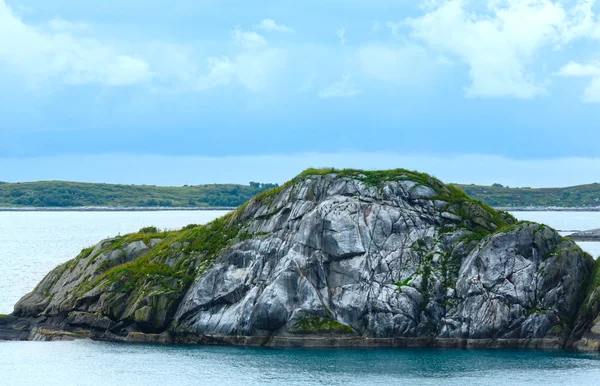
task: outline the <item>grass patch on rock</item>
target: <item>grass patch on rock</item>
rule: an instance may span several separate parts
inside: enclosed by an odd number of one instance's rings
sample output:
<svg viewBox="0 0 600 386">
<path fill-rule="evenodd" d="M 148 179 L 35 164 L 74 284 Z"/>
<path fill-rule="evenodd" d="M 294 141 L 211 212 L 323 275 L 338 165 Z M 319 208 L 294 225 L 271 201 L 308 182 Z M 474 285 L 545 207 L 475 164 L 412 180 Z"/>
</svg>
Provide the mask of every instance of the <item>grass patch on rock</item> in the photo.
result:
<svg viewBox="0 0 600 386">
<path fill-rule="evenodd" d="M 354 333 L 354 330 L 350 326 L 343 324 L 331 319 L 322 317 L 307 316 L 299 319 L 294 323 L 290 332 L 297 334 L 345 334 L 345 335 Z"/>
</svg>

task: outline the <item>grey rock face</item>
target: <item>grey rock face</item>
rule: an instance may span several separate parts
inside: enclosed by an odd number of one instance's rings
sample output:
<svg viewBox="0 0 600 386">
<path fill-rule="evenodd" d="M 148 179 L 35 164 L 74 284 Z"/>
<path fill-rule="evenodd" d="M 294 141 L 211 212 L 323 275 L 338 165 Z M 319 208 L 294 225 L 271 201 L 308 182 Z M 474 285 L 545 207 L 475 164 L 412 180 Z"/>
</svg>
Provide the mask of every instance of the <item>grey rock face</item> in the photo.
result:
<svg viewBox="0 0 600 386">
<path fill-rule="evenodd" d="M 338 329 L 337 333 L 375 338 L 430 337 L 461 339 L 518 339 L 567 338 L 571 328 L 570 324 L 580 306 L 583 281 L 590 275 L 593 263 L 572 242 L 564 240 L 554 231 L 541 225 L 526 223 L 514 226 L 511 230 L 475 241 L 463 226 L 464 219 L 453 211 L 450 203 L 432 201 L 437 195 L 433 189 L 411 183 L 388 182 L 379 190 L 358 181 L 327 176 L 305 181 L 284 191 L 268 206 L 247 209 L 247 215 L 252 216 L 251 231 L 268 234 L 235 245 L 223 252 L 222 256 L 189 290 L 175 315 L 174 329 L 208 335 L 277 336 L 294 335 L 297 325 L 324 318 L 346 328 Z M 494 226 L 482 211 L 474 221 L 492 230 Z"/>
<path fill-rule="evenodd" d="M 594 261 L 574 244 L 546 226 L 530 223 L 516 223 L 510 216 L 492 210 L 433 179 L 403 175 L 372 184 L 366 175 L 347 177 L 331 174 L 303 177 L 278 190 L 250 201 L 231 217 L 229 225 L 239 233 L 210 259 L 191 231 L 189 238 L 176 241 L 137 241 L 111 249 L 101 242 L 92 252 L 54 270 L 41 284 L 15 306 L 15 316 L 49 319 L 45 322 L 93 330 L 96 338 L 140 341 L 140 332 L 158 333 L 148 341 L 205 341 L 238 344 L 292 342 L 314 339 L 343 339 L 347 342 L 412 342 L 417 345 L 461 345 L 463 341 L 477 340 L 482 347 L 501 346 L 510 341 L 525 347 L 563 347 L 578 340 L 589 329 L 594 310 L 586 318 L 579 315 L 593 275 Z M 134 282 L 110 281 L 103 272 L 144 257 L 158 268 Z M 182 272 L 194 272 L 193 280 L 186 282 Z M 216 233 L 202 242 L 209 243 L 220 236 Z M 165 271 L 181 279 L 165 277 Z M 336 340 L 317 341 L 327 345 Z"/>
</svg>

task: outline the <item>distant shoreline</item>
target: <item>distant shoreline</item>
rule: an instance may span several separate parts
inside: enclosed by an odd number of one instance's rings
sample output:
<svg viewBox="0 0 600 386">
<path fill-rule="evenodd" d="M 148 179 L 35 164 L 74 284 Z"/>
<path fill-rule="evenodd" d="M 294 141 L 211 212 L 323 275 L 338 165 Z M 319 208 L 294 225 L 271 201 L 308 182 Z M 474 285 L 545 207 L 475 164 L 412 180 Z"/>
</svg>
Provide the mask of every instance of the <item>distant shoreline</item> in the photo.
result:
<svg viewBox="0 0 600 386">
<path fill-rule="evenodd" d="M 32 207 L 0 207 L 0 212 L 143 212 L 166 211 L 217 211 L 234 210 L 238 207 L 42 207 L 38 208 Z"/>
<path fill-rule="evenodd" d="M 228 211 L 237 209 L 237 207 L 227 206 L 213 206 L 209 207 L 38 207 L 0 207 L 0 212 L 143 212 L 166 211 Z M 535 211 L 544 212 L 600 212 L 600 207 L 509 207 L 493 207 L 497 210 L 513 212 Z"/>
<path fill-rule="evenodd" d="M 494 209 L 499 210 L 513 212 L 533 211 L 546 212 L 600 212 L 600 207 L 494 207 Z"/>
</svg>

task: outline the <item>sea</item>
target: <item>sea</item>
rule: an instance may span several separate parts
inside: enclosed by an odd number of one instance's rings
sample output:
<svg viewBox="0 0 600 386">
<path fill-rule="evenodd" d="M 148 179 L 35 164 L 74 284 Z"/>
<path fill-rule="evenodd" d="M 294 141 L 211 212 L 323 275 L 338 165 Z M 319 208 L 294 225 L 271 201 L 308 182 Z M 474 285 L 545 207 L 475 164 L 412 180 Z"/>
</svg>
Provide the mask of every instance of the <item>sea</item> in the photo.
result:
<svg viewBox="0 0 600 386">
<path fill-rule="evenodd" d="M 162 346 L 82 341 L 67 342 L 0 342 L 0 385 L 316 385 L 390 385 L 394 384 L 437 385 L 600 385 L 600 354 L 589 354 L 564 351 L 514 350 L 362 349 L 275 349 L 201 346 Z M 15 302 L 34 287 L 51 269 L 77 255 L 79 251 L 107 237 L 133 232 L 150 225 L 163 229 L 178 229 L 190 223 L 201 224 L 223 215 L 226 211 L 158 211 L 154 212 L 0 212 L 0 313 L 10 313 Z M 512 212 L 519 219 L 545 223 L 565 235 L 573 231 L 600 228 L 600 212 L 536 212 Z M 594 257 L 600 256 L 600 243 L 580 242 L 580 246 Z"/>
</svg>

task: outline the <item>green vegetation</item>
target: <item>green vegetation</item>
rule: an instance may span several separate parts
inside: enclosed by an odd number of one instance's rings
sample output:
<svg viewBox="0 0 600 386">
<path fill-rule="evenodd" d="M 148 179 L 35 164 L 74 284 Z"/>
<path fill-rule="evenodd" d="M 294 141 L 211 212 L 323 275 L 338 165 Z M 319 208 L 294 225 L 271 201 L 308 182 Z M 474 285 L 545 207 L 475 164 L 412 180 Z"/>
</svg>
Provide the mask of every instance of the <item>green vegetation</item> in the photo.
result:
<svg viewBox="0 0 600 386">
<path fill-rule="evenodd" d="M 301 334 L 319 333 L 338 334 L 351 334 L 355 331 L 350 326 L 342 324 L 332 319 L 310 316 L 312 317 L 303 317 L 294 323 L 291 332 Z"/>
<path fill-rule="evenodd" d="M 209 207 L 214 206 L 237 207 L 257 194 L 273 188 L 278 185 L 252 182 L 248 185 L 220 185 L 214 184 L 206 185 L 175 187 L 162 187 L 142 185 L 123 185 L 50 181 L 42 182 L 16 183 L 8 183 L 0 184 L 0 207 L 82 207 L 86 206 L 99 207 Z"/>
<path fill-rule="evenodd" d="M 143 283 L 147 286 L 157 286 L 167 291 L 181 293 L 189 287 L 193 278 L 196 264 L 206 269 L 218 255 L 221 250 L 231 243 L 245 239 L 251 236 L 246 232 L 242 231 L 242 225 L 233 220 L 239 209 L 202 226 L 184 227 L 184 230 L 158 233 L 154 232 L 144 232 L 145 228 L 136 233 L 115 238 L 104 250 L 117 250 L 133 242 L 142 240 L 148 245 L 151 239 L 158 238 L 164 240 L 160 244 L 142 257 L 128 263 L 114 267 L 100 270 L 101 274 L 92 282 L 85 282 L 77 290 L 78 294 L 82 294 L 103 283 L 107 286 L 119 282 L 119 292 L 129 292 L 137 288 Z M 178 260 L 172 267 L 165 262 L 174 257 Z M 180 249 L 174 250 L 172 245 L 181 245 Z"/>
<path fill-rule="evenodd" d="M 324 168 L 320 169 L 310 168 L 302 172 L 296 179 L 317 175 L 325 175 L 334 173 L 341 177 L 346 177 L 361 180 L 367 184 L 373 186 L 377 186 L 383 182 L 397 180 L 407 180 L 416 182 L 423 185 L 429 186 L 433 185 L 442 186 L 442 182 L 424 173 L 402 169 L 380 170 L 339 169 L 331 168 Z"/>
<path fill-rule="evenodd" d="M 404 287 L 409 286 L 409 282 L 413 279 L 413 275 L 411 275 L 403 281 L 401 283 L 400 281 L 392 283 L 397 286 L 400 291 L 402 287 Z"/>
<path fill-rule="evenodd" d="M 487 231 L 500 229 L 515 222 L 514 218 L 507 213 L 496 211 L 488 205 L 476 199 L 471 198 L 462 190 L 452 185 L 446 185 L 436 178 L 424 173 L 403 169 L 381 170 L 370 171 L 366 170 L 325 168 L 319 169 L 309 168 L 301 173 L 296 177 L 283 185 L 257 195 L 256 200 L 260 202 L 269 200 L 284 189 L 304 179 L 316 176 L 335 174 L 341 177 L 353 178 L 362 181 L 369 186 L 380 187 L 382 183 L 392 181 L 411 181 L 430 188 L 435 192 L 435 196 L 430 199 L 445 201 L 450 210 L 464 219 L 468 222 L 465 227 L 473 232 Z"/>
<path fill-rule="evenodd" d="M 470 196 L 494 207 L 592 207 L 596 207 L 600 206 L 600 183 L 561 188 L 511 188 L 496 184 L 492 186 L 468 185 L 454 185 L 464 191 Z"/>
<path fill-rule="evenodd" d="M 366 170 L 325 168 L 321 169 L 310 168 L 304 171 L 292 180 L 282 186 L 252 182 L 248 185 L 216 184 L 175 187 L 161 187 L 145 185 L 126 185 L 51 181 L 20 183 L 0 183 L 0 207 L 49 207 L 60 208 L 89 206 L 94 207 L 209 207 L 214 206 L 237 207 L 256 195 L 262 200 L 272 197 L 288 186 L 302 179 L 313 176 L 335 173 L 343 177 L 349 177 L 361 180 L 371 186 L 379 186 L 382 182 L 408 180 L 433 188 L 437 192 L 443 188 L 445 194 L 454 199 L 461 199 L 463 191 L 470 197 L 493 207 L 600 207 L 600 183 L 562 188 L 509 188 L 496 183 L 491 186 L 469 185 L 445 185 L 440 181 L 424 173 L 402 169 L 370 171 Z"/>
<path fill-rule="evenodd" d="M 157 227 L 153 226 L 149 226 L 141 229 L 140 229 L 138 233 L 150 234 L 154 234 L 159 233 L 159 231 Z"/>
<path fill-rule="evenodd" d="M 323 168 L 320 169 L 310 168 L 305 170 L 293 179 L 278 187 L 261 193 L 257 195 L 257 200 L 262 201 L 266 200 L 278 194 L 284 189 L 304 179 L 316 176 L 322 176 L 330 174 L 335 174 L 341 177 L 346 177 L 364 181 L 367 185 L 374 186 L 379 186 L 382 182 L 391 181 L 402 181 L 404 180 L 416 182 L 420 184 L 429 186 L 434 185 L 439 187 L 444 186 L 442 182 L 424 173 L 402 169 L 369 171 L 371 170 L 347 169 Z"/>
</svg>

